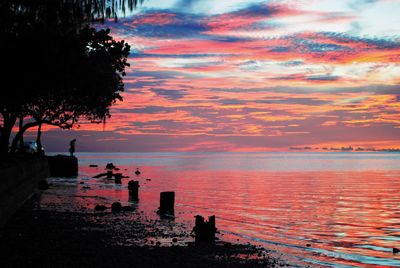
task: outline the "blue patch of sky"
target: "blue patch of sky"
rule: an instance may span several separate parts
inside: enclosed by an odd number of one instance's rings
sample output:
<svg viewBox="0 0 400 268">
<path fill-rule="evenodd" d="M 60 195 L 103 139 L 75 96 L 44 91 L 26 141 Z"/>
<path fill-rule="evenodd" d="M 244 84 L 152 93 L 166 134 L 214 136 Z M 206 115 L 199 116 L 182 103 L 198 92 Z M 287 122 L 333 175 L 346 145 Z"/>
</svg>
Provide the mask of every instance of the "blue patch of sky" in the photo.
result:
<svg viewBox="0 0 400 268">
<path fill-rule="evenodd" d="M 351 2 L 350 1 L 349 6 L 350 8 L 358 11 L 362 9 L 372 5 L 378 2 L 380 0 L 356 0 Z"/>
<path fill-rule="evenodd" d="M 158 95 L 170 100 L 177 100 L 183 98 L 187 93 L 181 90 L 168 90 L 157 88 L 152 88 L 150 90 Z"/>
<path fill-rule="evenodd" d="M 339 77 L 338 76 L 326 75 L 318 75 L 314 76 L 310 76 L 306 78 L 306 80 L 313 81 L 335 81 L 339 79 Z"/>
<path fill-rule="evenodd" d="M 274 47 L 268 50 L 271 52 L 288 52 L 292 51 L 292 47 L 284 46 L 276 46 L 278 47 Z"/>
<path fill-rule="evenodd" d="M 266 3 L 258 3 L 254 4 L 251 4 L 245 8 L 239 10 L 234 12 L 229 13 L 235 15 L 247 16 L 252 17 L 257 16 L 259 17 L 264 16 L 266 17 L 277 13 L 278 10 L 276 8 L 272 8 L 271 6 L 266 5 Z"/>
<path fill-rule="evenodd" d="M 190 54 L 165 54 L 149 53 L 145 53 L 140 51 L 136 51 L 132 52 L 131 50 L 130 58 L 154 58 L 152 57 L 161 58 L 193 58 L 212 57 L 228 56 L 232 56 L 235 54 L 218 54 L 212 53 L 206 54 L 208 53 Z"/>
<path fill-rule="evenodd" d="M 189 15 L 181 13 L 170 13 L 174 15 L 174 19 L 170 23 L 162 25 L 148 24 L 141 24 L 137 25 L 135 29 L 135 33 L 141 36 L 152 37 L 160 37 L 185 38 L 197 36 L 208 29 L 205 25 L 201 23 L 201 17 L 194 15 Z M 151 14 L 150 12 L 146 14 Z"/>
<path fill-rule="evenodd" d="M 312 52 L 317 53 L 321 52 L 342 51 L 350 50 L 350 48 L 348 47 L 335 44 L 320 43 L 312 40 L 295 37 L 287 37 L 293 40 L 296 45 L 300 45 L 300 49 L 305 51 L 308 52 Z"/>
<path fill-rule="evenodd" d="M 343 33 L 329 32 L 321 32 L 316 34 L 321 34 L 331 38 L 333 38 L 340 41 L 340 42 L 347 43 L 358 42 L 365 43 L 378 47 L 382 49 L 395 49 L 400 48 L 400 44 L 399 40 L 393 38 L 393 37 L 388 38 L 366 37 L 360 37 L 347 34 Z"/>
<path fill-rule="evenodd" d="M 200 39 L 213 40 L 221 42 L 241 42 L 255 39 L 248 37 L 239 37 L 224 35 L 217 35 L 207 34 L 212 28 L 206 25 L 208 21 L 212 20 L 213 16 L 203 16 L 192 14 L 187 14 L 170 11 L 167 13 L 173 15 L 173 20 L 168 23 L 160 25 L 151 23 L 140 23 L 134 27 L 133 27 L 128 24 L 108 25 L 113 27 L 118 34 L 125 36 L 136 36 L 160 38 L 187 39 L 193 38 Z M 159 14 L 161 11 L 153 10 L 140 15 L 135 19 L 140 19 L 140 17 Z M 273 24 L 258 24 L 254 27 L 262 28 L 260 27 L 269 28 L 274 27 Z"/>
<path fill-rule="evenodd" d="M 177 76 L 179 75 L 180 77 L 182 74 L 183 73 L 176 71 L 163 71 L 165 70 L 157 71 L 144 71 L 136 70 L 133 72 L 129 73 L 124 77 L 127 78 L 147 77 L 148 77 L 160 79 L 173 79 Z M 193 78 L 197 76 L 193 74 L 192 74 L 184 74 L 188 77 L 192 77 Z"/>
<path fill-rule="evenodd" d="M 291 60 L 293 61 L 282 62 L 281 65 L 290 67 L 291 66 L 297 66 L 302 65 L 305 63 L 301 60 Z"/>
<path fill-rule="evenodd" d="M 147 107 L 139 108 L 125 109 L 119 108 L 115 108 L 115 111 L 121 113 L 136 113 L 149 114 L 153 114 L 169 112 L 173 112 L 177 110 L 177 108 L 173 107 L 155 106 L 145 106 Z"/>
</svg>

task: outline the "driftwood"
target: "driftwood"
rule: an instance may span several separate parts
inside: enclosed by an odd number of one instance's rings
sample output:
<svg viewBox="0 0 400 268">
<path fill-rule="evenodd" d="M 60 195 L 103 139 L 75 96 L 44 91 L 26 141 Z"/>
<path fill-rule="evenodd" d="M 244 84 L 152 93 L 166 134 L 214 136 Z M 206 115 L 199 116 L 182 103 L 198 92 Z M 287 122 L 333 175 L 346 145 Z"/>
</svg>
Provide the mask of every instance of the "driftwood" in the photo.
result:
<svg viewBox="0 0 400 268">
<path fill-rule="evenodd" d="M 98 174 L 98 175 L 93 176 L 93 178 L 99 178 L 104 177 L 109 179 L 113 177 L 113 175 L 114 175 L 112 171 L 106 171 L 108 172 Z"/>
<path fill-rule="evenodd" d="M 110 170 L 106 171 L 108 172 L 98 174 L 93 177 L 94 178 L 100 178 L 104 177 L 108 179 L 110 179 L 114 177 L 115 181 L 115 183 L 121 183 L 121 179 L 124 178 L 129 178 L 129 176 L 123 176 L 122 173 L 114 173 Z"/>
</svg>

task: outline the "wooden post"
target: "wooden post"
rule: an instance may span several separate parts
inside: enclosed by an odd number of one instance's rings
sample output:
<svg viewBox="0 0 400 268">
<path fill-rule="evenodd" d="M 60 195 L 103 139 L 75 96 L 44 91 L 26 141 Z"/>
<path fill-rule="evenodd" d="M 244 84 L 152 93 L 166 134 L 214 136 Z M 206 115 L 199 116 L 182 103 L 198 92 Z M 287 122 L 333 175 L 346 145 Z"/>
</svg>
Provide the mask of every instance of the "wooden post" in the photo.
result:
<svg viewBox="0 0 400 268">
<path fill-rule="evenodd" d="M 122 173 L 115 173 L 114 176 L 114 180 L 116 184 L 121 184 L 122 177 Z"/>
<path fill-rule="evenodd" d="M 208 221 L 209 222 L 205 221 L 204 217 L 203 217 L 199 215 L 195 216 L 195 228 L 194 226 L 193 231 L 195 234 L 195 242 L 198 243 L 214 243 L 215 241 L 215 234 L 217 229 L 216 226 L 215 220 L 215 216 L 210 216 Z"/>
<path fill-rule="evenodd" d="M 215 240 L 215 235 L 217 230 L 216 225 L 215 215 L 211 216 L 209 216 L 207 232 L 208 232 L 208 239 L 210 242 L 214 242 Z"/>
<path fill-rule="evenodd" d="M 139 201 L 138 195 L 139 189 L 139 181 L 130 180 L 128 184 L 129 195 L 132 201 Z"/>
<path fill-rule="evenodd" d="M 160 195 L 160 206 L 158 212 L 160 214 L 170 214 L 174 215 L 174 208 L 175 192 L 161 192 Z"/>
</svg>

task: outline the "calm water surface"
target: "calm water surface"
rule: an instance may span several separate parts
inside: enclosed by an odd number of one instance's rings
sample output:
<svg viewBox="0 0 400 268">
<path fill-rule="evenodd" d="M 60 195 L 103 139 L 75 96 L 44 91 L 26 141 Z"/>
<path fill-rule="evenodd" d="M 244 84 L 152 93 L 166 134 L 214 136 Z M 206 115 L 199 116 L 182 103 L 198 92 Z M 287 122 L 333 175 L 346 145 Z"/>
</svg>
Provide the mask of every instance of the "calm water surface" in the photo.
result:
<svg viewBox="0 0 400 268">
<path fill-rule="evenodd" d="M 159 204 L 159 191 L 176 191 L 176 222 L 184 223 L 190 231 L 193 226 L 194 216 L 198 214 L 205 216 L 216 215 L 221 238 L 225 240 L 247 242 L 258 245 L 262 245 L 286 256 L 295 263 L 303 263 L 313 266 L 344 267 L 400 267 L 400 255 L 392 255 L 392 247 L 400 247 L 400 154 L 390 153 L 186 153 L 79 153 L 78 156 L 80 164 L 80 177 L 92 185 L 90 189 L 76 188 L 77 196 L 102 196 L 107 204 L 117 200 L 129 203 L 127 183 L 130 179 L 124 179 L 122 185 L 117 185 L 104 179 L 88 179 L 94 175 L 103 172 L 106 164 L 112 161 L 122 173 L 140 181 L 140 200 L 137 207 L 150 217 L 154 216 Z M 138 166 L 142 172 L 138 177 L 133 173 Z M 99 168 L 90 168 L 88 164 L 98 164 Z M 77 197 L 75 202 L 84 202 Z"/>
</svg>

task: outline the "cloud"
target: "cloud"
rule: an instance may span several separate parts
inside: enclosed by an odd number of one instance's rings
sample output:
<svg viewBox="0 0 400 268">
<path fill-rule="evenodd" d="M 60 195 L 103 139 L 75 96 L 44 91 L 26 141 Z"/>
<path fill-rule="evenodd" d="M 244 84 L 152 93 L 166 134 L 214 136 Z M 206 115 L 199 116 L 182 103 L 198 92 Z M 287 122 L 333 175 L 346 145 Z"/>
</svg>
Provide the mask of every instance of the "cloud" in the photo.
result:
<svg viewBox="0 0 400 268">
<path fill-rule="evenodd" d="M 177 100 L 184 97 L 186 94 L 184 91 L 180 90 L 172 90 L 170 89 L 168 90 L 156 88 L 149 89 L 158 95 L 168 99 L 171 100 Z"/>
<path fill-rule="evenodd" d="M 91 135 L 91 139 L 82 137 L 91 147 L 100 150 L 126 150 L 130 147 L 140 151 L 231 150 L 271 150 L 315 144 L 328 144 L 340 148 L 337 144 L 344 142 L 358 142 L 366 144 L 381 142 L 386 144 L 398 140 L 400 128 L 400 41 L 398 36 L 369 31 L 364 17 L 372 19 L 367 7 L 379 7 L 384 3 L 394 10 L 399 8 L 390 1 L 354 1 L 334 2 L 330 0 L 316 3 L 311 6 L 308 1 L 230 1 L 220 2 L 200 1 L 176 1 L 169 7 L 143 9 L 131 18 L 121 19 L 119 24 L 108 24 L 117 39 L 124 39 L 133 46 L 129 61 L 131 65 L 125 78 L 124 101 L 113 107 L 104 134 L 101 126 L 83 123 L 78 133 Z M 53 148 L 57 148 L 57 135 L 49 128 Z M 218 5 L 218 11 L 206 12 L 209 4 Z M 376 24 L 377 29 L 385 29 L 390 26 Z"/>
<path fill-rule="evenodd" d="M 381 0 L 354 0 L 349 3 L 349 7 L 357 11 L 361 11 L 361 10 L 371 6 L 375 4 Z"/>
</svg>

